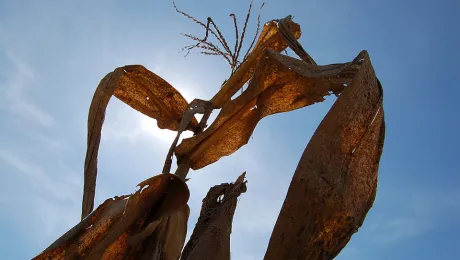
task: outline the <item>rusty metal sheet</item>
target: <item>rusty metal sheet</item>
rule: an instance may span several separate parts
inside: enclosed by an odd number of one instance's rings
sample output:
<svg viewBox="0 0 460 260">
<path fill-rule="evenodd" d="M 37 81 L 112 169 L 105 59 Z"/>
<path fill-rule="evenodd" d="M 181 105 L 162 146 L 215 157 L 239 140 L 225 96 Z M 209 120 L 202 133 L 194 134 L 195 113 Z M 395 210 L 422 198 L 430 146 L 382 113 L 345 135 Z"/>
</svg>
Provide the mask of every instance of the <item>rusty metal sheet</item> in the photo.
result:
<svg viewBox="0 0 460 260">
<path fill-rule="evenodd" d="M 188 208 L 186 204 L 189 198 L 189 191 L 184 181 L 172 174 L 161 174 L 141 182 L 138 191 L 131 195 L 107 200 L 97 208 L 94 212 L 57 240 L 34 259 L 137 259 L 146 251 L 142 248 L 154 237 L 155 241 L 175 243 L 185 240 L 186 230 L 186 225 L 188 218 Z M 163 247 L 169 243 L 163 243 L 157 246 L 161 248 L 162 255 L 179 255 L 181 250 L 177 251 L 177 247 L 171 246 Z M 150 224 L 157 222 L 173 222 L 174 228 L 170 227 L 159 229 L 163 232 L 155 232 L 157 228 L 149 230 Z"/>
<path fill-rule="evenodd" d="M 231 154 L 247 143 L 257 124 L 263 117 L 277 113 L 290 111 L 323 101 L 325 96 L 332 94 L 339 94 L 352 80 L 360 67 L 360 61 L 365 54 L 361 53 L 353 62 L 323 66 L 315 65 L 271 51 L 266 51 L 265 56 L 259 63 L 247 89 L 237 98 L 226 103 L 213 123 L 201 134 L 184 140 L 175 150 L 176 154 L 179 158 L 186 158 L 191 161 L 191 166 L 194 170 L 202 168 L 220 159 Z"/>
<path fill-rule="evenodd" d="M 212 187 L 207 194 L 203 201 L 202 207 L 198 221 L 191 236 L 182 253 L 181 260 L 230 260 L 230 236 L 232 228 L 233 217 L 236 209 L 238 197 L 247 190 L 244 172 L 234 183 L 225 183 Z"/>
<path fill-rule="evenodd" d="M 360 61 L 362 65 L 350 84 L 346 87 L 331 109 L 322 121 L 308 144 L 301 158 L 293 177 L 286 197 L 272 234 L 264 260 L 293 259 L 333 259 L 339 253 L 362 224 L 375 199 L 377 184 L 378 169 L 384 143 L 385 129 L 382 88 L 374 72 L 369 56 L 364 52 Z"/>
<path fill-rule="evenodd" d="M 112 72 L 107 74 L 101 81 L 94 94 L 89 111 L 88 120 L 88 127 L 87 148 L 84 171 L 84 189 L 82 207 L 82 219 L 90 213 L 94 207 L 94 199 L 96 186 L 97 170 L 97 161 L 102 129 L 106 111 L 110 98 L 114 95 L 122 101 L 138 111 L 157 120 L 158 127 L 177 131 L 183 114 L 188 108 L 188 104 L 181 94 L 162 78 L 140 65 L 128 65 L 116 69 Z M 187 129 L 193 129 L 198 126 L 197 120 L 193 117 Z"/>
</svg>

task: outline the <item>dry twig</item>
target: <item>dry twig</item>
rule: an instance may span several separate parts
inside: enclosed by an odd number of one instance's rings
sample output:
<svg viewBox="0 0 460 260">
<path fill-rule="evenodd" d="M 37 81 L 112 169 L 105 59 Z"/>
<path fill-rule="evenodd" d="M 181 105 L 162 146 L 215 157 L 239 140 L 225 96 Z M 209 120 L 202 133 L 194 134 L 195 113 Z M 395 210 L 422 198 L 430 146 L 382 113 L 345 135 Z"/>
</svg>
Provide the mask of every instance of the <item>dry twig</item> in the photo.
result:
<svg viewBox="0 0 460 260">
<path fill-rule="evenodd" d="M 253 0 L 251 0 L 242 32 L 240 38 L 236 16 L 235 14 L 231 14 L 228 16 L 232 17 L 235 31 L 235 44 L 232 50 L 229 46 L 224 36 L 221 32 L 216 24 L 211 17 L 208 16 L 206 24 L 200 21 L 191 15 L 180 10 L 177 7 L 174 0 L 173 0 L 173 4 L 176 11 L 177 12 L 190 19 L 194 22 L 205 28 L 205 36 L 203 39 L 189 34 L 183 34 L 184 36 L 198 42 L 195 44 L 186 46 L 181 50 L 187 50 L 186 57 L 193 48 L 200 48 L 208 50 L 199 52 L 200 54 L 218 56 L 222 56 L 230 66 L 232 75 L 248 57 L 251 50 L 256 40 L 260 30 L 260 17 L 261 11 L 265 3 L 262 4 L 259 12 L 256 33 L 247 51 L 243 57 L 242 62 L 239 59 L 247 27 L 251 13 L 253 2 Z M 210 34 L 216 38 L 222 48 L 210 41 L 209 38 Z"/>
</svg>

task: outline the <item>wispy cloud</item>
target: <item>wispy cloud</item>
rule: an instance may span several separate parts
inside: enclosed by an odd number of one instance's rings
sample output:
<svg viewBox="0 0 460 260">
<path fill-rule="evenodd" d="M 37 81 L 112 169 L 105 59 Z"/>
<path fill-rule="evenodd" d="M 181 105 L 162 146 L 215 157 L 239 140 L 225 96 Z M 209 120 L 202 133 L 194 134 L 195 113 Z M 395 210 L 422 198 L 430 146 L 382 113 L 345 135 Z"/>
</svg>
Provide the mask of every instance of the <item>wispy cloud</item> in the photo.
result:
<svg viewBox="0 0 460 260">
<path fill-rule="evenodd" d="M 443 217 L 449 215 L 449 212 L 460 210 L 460 204 L 457 202 L 460 197 L 460 192 L 449 190 L 427 189 L 423 190 L 408 188 L 407 189 L 393 194 L 381 202 L 377 200 L 377 204 L 371 210 L 377 213 L 371 214 L 366 220 L 362 231 L 366 237 L 371 238 L 366 241 L 381 245 L 390 245 L 396 243 L 400 243 L 426 234 L 436 228 Z M 385 209 L 380 208 L 380 205 L 385 205 Z"/>
<path fill-rule="evenodd" d="M 6 54 L 7 58 L 12 62 L 19 73 L 29 79 L 34 80 L 35 80 L 35 74 L 30 66 L 17 57 L 13 52 L 9 51 L 7 51 Z"/>
<path fill-rule="evenodd" d="M 431 219 L 423 216 L 417 217 L 397 217 L 393 218 L 389 217 L 385 218 L 380 218 L 379 222 L 374 221 L 368 230 L 371 235 L 372 239 L 375 243 L 394 243 L 403 240 L 410 239 L 423 234 L 427 232 L 433 228 L 434 224 Z"/>
<path fill-rule="evenodd" d="M 54 240 L 62 234 L 68 230 L 65 230 L 75 225 L 79 221 L 80 207 L 66 206 L 61 203 L 58 203 L 41 198 L 34 198 L 32 203 L 35 207 L 37 217 L 40 223 L 40 232 L 47 240 L 52 241 Z"/>
<path fill-rule="evenodd" d="M 278 200 L 268 199 L 264 196 L 259 196 L 263 194 L 258 194 L 258 196 L 251 196 L 251 194 L 246 194 L 249 196 L 242 197 L 238 205 L 237 212 L 235 215 L 235 223 L 237 223 L 238 232 L 254 235 L 259 235 L 270 236 L 275 224 L 283 202 L 283 197 Z"/>
<path fill-rule="evenodd" d="M 11 51 L 6 51 L 6 55 L 8 59 L 13 65 L 14 69 L 12 73 L 9 73 L 7 80 L 3 85 L 9 106 L 9 110 L 13 113 L 21 116 L 29 120 L 32 120 L 45 127 L 49 127 L 57 123 L 56 121 L 51 115 L 35 104 L 28 97 L 26 87 L 37 82 L 37 78 L 32 68 L 26 63 L 18 57 Z"/>
<path fill-rule="evenodd" d="M 11 106 L 11 109 L 16 113 L 26 118 L 37 121 L 40 124 L 45 127 L 49 127 L 54 125 L 56 122 L 54 118 L 39 107 L 35 105 L 24 100 L 13 98 Z"/>
<path fill-rule="evenodd" d="M 36 141 L 40 143 L 40 145 L 42 145 L 48 148 L 56 150 L 67 150 L 70 148 L 68 143 L 65 142 L 55 137 L 51 137 L 35 132 L 31 131 L 26 133 L 31 139 Z"/>
<path fill-rule="evenodd" d="M 72 176 L 56 176 L 56 178 L 51 174 L 46 174 L 44 170 L 41 166 L 35 164 L 29 160 L 25 160 L 16 154 L 5 150 L 0 150 L 0 160 L 14 168 L 18 173 L 22 173 L 28 182 L 40 193 L 47 195 L 51 195 L 54 199 L 75 201 L 76 197 L 76 194 L 80 188 L 79 182 L 72 178 Z"/>
<path fill-rule="evenodd" d="M 36 240 L 35 244 L 36 248 L 28 252 L 33 254 L 37 253 L 78 222 L 81 184 L 81 181 L 73 174 L 71 169 L 59 162 L 59 158 L 55 158 L 51 168 L 35 163 L 33 158 L 29 158 L 11 151 L 0 149 L 0 166 L 3 172 L 8 178 L 17 180 L 16 184 L 18 194 L 8 194 L 8 199 L 0 202 L 3 206 L 6 205 L 15 213 L 6 216 L 10 222 L 14 224 L 18 234 L 21 234 L 31 240 Z"/>
</svg>

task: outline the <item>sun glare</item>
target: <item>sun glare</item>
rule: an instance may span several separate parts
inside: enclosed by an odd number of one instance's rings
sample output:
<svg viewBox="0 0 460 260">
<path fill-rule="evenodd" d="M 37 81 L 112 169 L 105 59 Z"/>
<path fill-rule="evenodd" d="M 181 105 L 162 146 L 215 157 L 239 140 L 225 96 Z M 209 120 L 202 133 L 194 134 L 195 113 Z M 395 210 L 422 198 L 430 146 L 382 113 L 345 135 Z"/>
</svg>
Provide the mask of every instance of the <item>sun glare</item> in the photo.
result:
<svg viewBox="0 0 460 260">
<path fill-rule="evenodd" d="M 161 129 L 158 128 L 156 120 L 149 117 L 141 114 L 139 120 L 139 125 L 142 132 L 146 134 L 154 137 L 161 140 L 166 143 L 171 144 L 176 136 L 176 132 L 171 130 Z M 179 91 L 186 101 L 190 103 L 193 99 L 198 98 L 198 93 L 197 89 L 194 85 L 190 83 L 186 84 L 181 80 L 174 79 L 168 82 Z M 192 137 L 193 133 L 190 131 L 186 131 L 181 134 L 181 139 L 186 138 Z M 202 118 L 201 114 L 194 115 L 198 121 Z M 156 73 L 159 68 L 154 68 Z"/>
<path fill-rule="evenodd" d="M 167 143 L 172 143 L 176 135 L 176 132 L 171 130 L 163 129 L 158 128 L 156 120 L 151 118 L 144 115 L 140 115 L 140 128 L 142 132 L 155 137 Z M 186 131 L 182 133 L 181 138 L 188 138 L 192 136 L 194 134 L 190 131 Z"/>
</svg>

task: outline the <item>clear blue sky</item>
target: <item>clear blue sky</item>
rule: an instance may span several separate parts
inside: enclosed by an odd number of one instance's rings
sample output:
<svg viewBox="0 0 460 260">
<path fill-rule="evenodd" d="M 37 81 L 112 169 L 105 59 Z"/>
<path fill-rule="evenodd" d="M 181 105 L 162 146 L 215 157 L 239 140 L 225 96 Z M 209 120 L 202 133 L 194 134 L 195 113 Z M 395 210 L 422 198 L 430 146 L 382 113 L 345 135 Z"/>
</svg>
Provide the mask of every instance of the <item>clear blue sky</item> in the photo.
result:
<svg viewBox="0 0 460 260">
<path fill-rule="evenodd" d="M 0 259 L 27 259 L 38 253 L 77 222 L 80 215 L 87 114 L 92 95 L 101 78 L 115 68 L 128 64 L 141 64 L 160 75 L 183 93 L 190 102 L 194 97 L 209 99 L 228 75 L 230 70 L 221 58 L 193 55 L 184 59 L 180 49 L 191 42 L 181 36 L 180 31 L 202 36 L 202 29 L 175 12 L 170 1 L 27 1 L 1 0 L 0 5 L 0 206 Z M 319 64 L 337 63 L 352 60 L 363 48 L 368 50 L 377 73 L 384 87 L 387 128 L 385 145 L 380 167 L 377 199 L 362 227 L 337 259 L 456 259 L 460 242 L 458 220 L 460 212 L 460 173 L 458 165 L 459 127 L 458 104 L 460 74 L 458 68 L 460 38 L 458 14 L 460 10 L 458 1 L 366 1 L 322 0 L 306 1 L 270 0 L 262 13 L 262 22 L 292 14 L 304 31 L 300 42 Z M 248 192 L 242 195 L 236 212 L 232 236 L 232 259 L 262 259 L 272 230 L 296 165 L 311 135 L 333 102 L 330 97 L 326 102 L 286 114 L 270 116 L 259 124 L 249 144 L 233 155 L 199 171 L 190 173 L 191 207 L 190 228 L 196 223 L 202 199 L 211 185 L 233 181 L 244 171 L 248 172 Z M 160 172 L 173 132 L 157 130 L 155 121 L 143 116 L 113 98 L 108 109 L 100 151 L 97 204 L 109 197 L 133 192 L 137 183 Z M 176 0 L 180 7 L 203 21 L 211 14 L 229 40 L 234 34 L 228 13 L 236 13 L 241 25 L 249 0 L 225 1 L 198 0 L 194 1 Z M 250 23 L 249 35 L 254 34 L 255 15 Z M 262 1 L 254 1 L 257 8 Z"/>
</svg>

